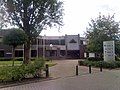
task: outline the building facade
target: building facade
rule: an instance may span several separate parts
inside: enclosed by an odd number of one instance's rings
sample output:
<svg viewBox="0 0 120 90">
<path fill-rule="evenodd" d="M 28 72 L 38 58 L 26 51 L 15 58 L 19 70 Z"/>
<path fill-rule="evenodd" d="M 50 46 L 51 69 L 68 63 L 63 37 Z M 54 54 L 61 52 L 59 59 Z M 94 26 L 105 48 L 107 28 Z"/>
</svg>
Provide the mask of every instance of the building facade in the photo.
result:
<svg viewBox="0 0 120 90">
<path fill-rule="evenodd" d="M 84 55 L 86 43 L 86 39 L 84 37 L 80 37 L 79 33 L 78 35 L 73 35 L 57 36 L 41 36 L 37 37 L 35 41 L 33 43 L 32 41 L 31 50 L 31 57 L 42 57 L 56 59 L 73 59 L 73 58 L 75 59 L 84 58 Z M 12 56 L 12 47 L 8 46 L 9 45 L 4 45 L 2 42 L 2 37 L 8 32 L 4 30 L 5 31 L 0 32 L 0 57 L 7 58 L 11 58 Z M 24 45 L 20 46 L 18 46 L 15 50 L 15 57 L 23 57 L 23 51 Z"/>
</svg>

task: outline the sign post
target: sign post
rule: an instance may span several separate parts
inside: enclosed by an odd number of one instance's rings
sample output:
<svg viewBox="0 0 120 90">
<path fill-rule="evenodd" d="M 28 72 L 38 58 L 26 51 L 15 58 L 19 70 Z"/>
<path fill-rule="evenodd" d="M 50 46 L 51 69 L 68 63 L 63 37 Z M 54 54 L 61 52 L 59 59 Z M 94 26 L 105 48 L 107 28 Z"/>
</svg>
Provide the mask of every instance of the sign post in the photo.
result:
<svg viewBox="0 0 120 90">
<path fill-rule="evenodd" d="M 104 57 L 104 61 L 108 61 L 107 62 L 111 61 L 115 61 L 115 48 L 114 41 L 104 41 L 103 43 Z"/>
</svg>

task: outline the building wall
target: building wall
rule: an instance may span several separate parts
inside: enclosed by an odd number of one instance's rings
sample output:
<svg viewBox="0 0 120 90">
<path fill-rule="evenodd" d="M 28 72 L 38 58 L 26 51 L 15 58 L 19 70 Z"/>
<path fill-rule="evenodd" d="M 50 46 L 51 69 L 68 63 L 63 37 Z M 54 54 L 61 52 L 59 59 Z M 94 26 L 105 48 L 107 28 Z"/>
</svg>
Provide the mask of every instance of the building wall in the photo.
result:
<svg viewBox="0 0 120 90">
<path fill-rule="evenodd" d="M 66 47 L 67 45 L 67 50 L 79 50 L 79 35 L 66 35 L 65 37 Z"/>
<path fill-rule="evenodd" d="M 83 59 L 87 56 L 83 56 L 86 54 L 83 54 L 87 51 L 85 51 L 86 49 L 86 45 L 81 44 L 80 47 L 80 51 L 79 49 L 80 53 L 80 59 Z"/>
<path fill-rule="evenodd" d="M 85 39 L 86 38 L 82 38 L 78 35 L 67 35 L 63 36 L 41 36 L 37 37 L 37 39 L 32 43 L 31 48 L 31 57 L 42 57 L 44 56 L 48 58 L 62 59 L 67 58 L 81 58 L 85 57 L 83 56 L 85 49 L 84 44 L 83 46 Z M 4 45 L 0 43 L 0 53 L 3 53 L 4 51 L 4 57 L 8 57 L 8 58 L 12 56 L 12 47 L 8 46 L 9 45 Z M 22 46 L 18 46 L 16 49 L 16 56 L 19 57 L 23 56 L 23 52 L 22 54 L 23 48 L 23 44 Z M 52 44 L 52 47 L 50 47 L 50 44 Z"/>
</svg>

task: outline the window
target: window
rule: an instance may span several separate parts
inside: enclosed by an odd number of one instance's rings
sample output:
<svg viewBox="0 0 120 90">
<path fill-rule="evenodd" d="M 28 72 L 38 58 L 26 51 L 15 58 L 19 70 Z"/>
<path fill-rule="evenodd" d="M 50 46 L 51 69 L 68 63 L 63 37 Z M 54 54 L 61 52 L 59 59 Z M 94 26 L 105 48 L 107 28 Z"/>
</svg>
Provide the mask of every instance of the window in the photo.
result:
<svg viewBox="0 0 120 90">
<path fill-rule="evenodd" d="M 4 57 L 4 50 L 1 50 L 0 53 L 0 57 Z"/>
<path fill-rule="evenodd" d="M 69 43 L 77 43 L 73 38 Z"/>
<path fill-rule="evenodd" d="M 15 57 L 23 57 L 23 50 L 16 50 L 15 53 Z"/>
<path fill-rule="evenodd" d="M 31 50 L 31 57 L 36 57 L 37 55 L 37 50 Z"/>
<path fill-rule="evenodd" d="M 61 50 L 60 53 L 61 56 L 65 56 L 65 50 Z"/>
<path fill-rule="evenodd" d="M 43 44 L 43 40 L 42 39 L 38 39 L 38 44 L 41 45 Z"/>
<path fill-rule="evenodd" d="M 59 40 L 46 40 L 45 43 L 45 45 L 50 45 L 51 44 L 55 45 L 59 45 Z"/>
<path fill-rule="evenodd" d="M 81 40 L 80 39 L 80 44 L 83 45 L 83 41 Z"/>
<path fill-rule="evenodd" d="M 60 40 L 61 44 L 60 42 L 61 45 L 65 45 L 65 39 Z"/>
<path fill-rule="evenodd" d="M 33 39 L 32 41 L 32 45 L 36 45 L 37 43 L 37 39 Z"/>
</svg>

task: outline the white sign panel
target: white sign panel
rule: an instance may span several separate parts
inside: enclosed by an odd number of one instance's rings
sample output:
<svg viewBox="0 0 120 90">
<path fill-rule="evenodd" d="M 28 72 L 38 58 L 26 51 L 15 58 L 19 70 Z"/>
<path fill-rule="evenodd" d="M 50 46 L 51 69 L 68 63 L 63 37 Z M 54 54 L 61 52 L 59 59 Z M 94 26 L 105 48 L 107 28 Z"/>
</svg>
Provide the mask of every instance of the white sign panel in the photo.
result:
<svg viewBox="0 0 120 90">
<path fill-rule="evenodd" d="M 114 41 L 105 41 L 103 42 L 104 56 L 104 61 L 114 61 L 115 59 L 115 48 Z"/>
<path fill-rule="evenodd" d="M 89 53 L 89 57 L 95 57 L 95 53 Z"/>
<path fill-rule="evenodd" d="M 84 57 L 86 58 L 87 57 L 87 53 L 84 53 Z"/>
</svg>

